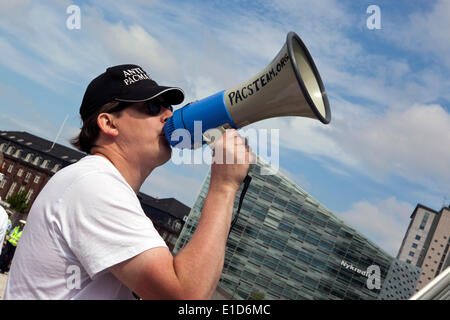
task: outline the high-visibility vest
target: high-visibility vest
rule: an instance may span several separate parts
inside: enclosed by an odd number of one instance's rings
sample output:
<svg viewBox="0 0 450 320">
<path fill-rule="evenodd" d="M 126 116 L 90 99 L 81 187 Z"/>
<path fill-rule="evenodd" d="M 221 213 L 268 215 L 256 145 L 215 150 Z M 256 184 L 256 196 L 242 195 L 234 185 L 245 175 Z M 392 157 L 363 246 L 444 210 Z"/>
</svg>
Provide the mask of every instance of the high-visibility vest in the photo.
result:
<svg viewBox="0 0 450 320">
<path fill-rule="evenodd" d="M 8 241 L 15 247 L 16 247 L 20 238 L 22 234 L 22 230 L 20 230 L 19 226 L 16 226 L 10 234 L 10 239 Z"/>
</svg>

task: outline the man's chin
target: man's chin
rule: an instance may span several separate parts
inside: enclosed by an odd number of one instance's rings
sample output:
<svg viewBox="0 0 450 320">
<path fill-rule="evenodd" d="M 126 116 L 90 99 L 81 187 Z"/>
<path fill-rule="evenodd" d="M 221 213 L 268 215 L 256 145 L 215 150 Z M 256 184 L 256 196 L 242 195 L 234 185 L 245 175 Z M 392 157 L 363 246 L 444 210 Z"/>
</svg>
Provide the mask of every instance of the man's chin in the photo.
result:
<svg viewBox="0 0 450 320">
<path fill-rule="evenodd" d="M 170 160 L 171 158 L 172 153 L 172 149 L 170 145 L 166 140 L 163 144 L 165 145 L 161 148 L 164 149 L 161 151 L 165 154 L 163 156 L 162 154 L 163 164 Z"/>
</svg>

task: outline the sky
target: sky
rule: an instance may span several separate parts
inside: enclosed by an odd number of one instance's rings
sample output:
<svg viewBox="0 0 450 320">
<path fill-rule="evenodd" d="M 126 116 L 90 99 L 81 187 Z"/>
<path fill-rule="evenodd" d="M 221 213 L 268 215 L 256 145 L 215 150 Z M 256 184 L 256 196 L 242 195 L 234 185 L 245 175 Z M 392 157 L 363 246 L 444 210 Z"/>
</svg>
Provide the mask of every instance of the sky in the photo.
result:
<svg viewBox="0 0 450 320">
<path fill-rule="evenodd" d="M 129 63 L 141 65 L 159 84 L 181 87 L 184 91 L 187 103 L 236 86 L 265 68 L 285 43 L 288 31 L 295 31 L 306 45 L 314 60 L 325 86 L 333 119 L 328 126 L 308 118 L 284 117 L 261 121 L 250 127 L 279 130 L 279 165 L 282 172 L 338 216 L 391 254 L 396 256 L 411 215 L 418 202 L 437 211 L 450 202 L 450 93 L 450 4 L 447 0 L 422 1 L 353 0 L 157 1 L 59 1 L 0 0 L 0 129 L 28 132 L 53 141 L 66 118 L 58 143 L 69 146 L 69 140 L 77 134 L 81 125 L 78 111 L 86 85 L 109 66 Z M 191 207 L 208 171 L 208 165 L 176 165 L 171 161 L 154 171 L 140 190 L 155 197 L 174 197 Z M 74 12 L 67 10 L 73 4 L 80 8 L 80 29 L 68 29 L 67 22 Z M 377 15 L 367 8 L 374 5 L 378 8 Z"/>
</svg>

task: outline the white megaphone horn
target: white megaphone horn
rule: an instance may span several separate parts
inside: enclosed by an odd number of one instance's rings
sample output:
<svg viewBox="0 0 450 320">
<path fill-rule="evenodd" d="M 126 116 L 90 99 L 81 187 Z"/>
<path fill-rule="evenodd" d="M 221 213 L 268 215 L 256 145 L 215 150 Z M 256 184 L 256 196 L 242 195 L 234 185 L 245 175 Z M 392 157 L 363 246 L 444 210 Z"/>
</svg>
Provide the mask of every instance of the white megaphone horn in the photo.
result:
<svg viewBox="0 0 450 320">
<path fill-rule="evenodd" d="M 327 125 L 331 119 L 331 115 L 328 98 L 321 78 L 313 60 L 305 45 L 297 34 L 289 31 L 285 44 L 277 55 L 265 69 L 247 81 L 234 88 L 222 91 L 201 100 L 188 104 L 174 112 L 173 116 L 167 121 L 164 130 L 167 139 L 173 147 L 190 148 L 201 146 L 203 142 L 194 141 L 194 122 L 201 121 L 202 134 L 212 128 L 225 127 L 238 129 L 255 122 L 269 118 L 285 116 L 298 116 L 316 119 Z M 179 141 L 185 136 L 176 134 L 177 129 L 183 129 L 189 132 L 190 141 Z"/>
</svg>

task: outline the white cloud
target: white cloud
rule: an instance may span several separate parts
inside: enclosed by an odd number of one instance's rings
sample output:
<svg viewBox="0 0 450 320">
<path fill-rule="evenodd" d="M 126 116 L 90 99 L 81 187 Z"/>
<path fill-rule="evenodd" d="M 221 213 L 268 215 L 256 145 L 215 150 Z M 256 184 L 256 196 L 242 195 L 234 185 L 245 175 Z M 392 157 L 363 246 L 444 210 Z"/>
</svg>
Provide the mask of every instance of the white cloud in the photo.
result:
<svg viewBox="0 0 450 320">
<path fill-rule="evenodd" d="M 384 200 L 379 200 L 374 203 L 367 201 L 361 201 L 354 203 L 348 211 L 338 213 L 339 216 L 357 230 L 374 242 L 393 256 L 396 256 L 409 223 L 409 219 L 414 207 L 408 203 L 400 201 L 392 197 Z"/>
<path fill-rule="evenodd" d="M 36 2 L 23 2 L 19 9 L 15 8 L 1 14 L 3 21 L 0 25 L 3 34 L 0 38 L 0 46 L 3 56 L 2 63 L 7 67 L 47 87 L 59 92 L 63 88 L 61 81 L 71 85 L 80 85 L 80 80 L 85 81 L 92 78 L 105 70 L 108 65 L 124 63 L 135 63 L 144 66 L 152 66 L 150 74 L 165 74 L 166 79 L 173 80 L 179 68 L 177 61 L 168 48 L 140 26 L 132 23 L 127 25 L 120 22 L 114 23 L 107 23 L 99 9 L 83 5 L 81 13 L 81 30 L 68 30 L 65 25 L 65 20 L 68 16 L 63 3 L 50 5 Z M 14 23 L 18 19 L 19 24 Z"/>
<path fill-rule="evenodd" d="M 442 62 L 450 69 L 450 38 L 446 30 L 450 30 L 450 21 L 449 17 L 450 9 L 450 2 L 446 0 L 437 0 L 430 3 L 432 8 L 427 11 L 423 10 L 417 11 L 400 20 L 392 21 L 385 26 L 390 31 L 383 34 L 383 36 L 393 41 L 400 47 L 426 55 L 431 54 L 433 58 L 438 59 L 439 63 Z"/>
<path fill-rule="evenodd" d="M 334 99 L 335 107 L 332 111 L 333 119 L 329 125 L 325 126 L 318 121 L 305 118 L 285 118 L 271 119 L 254 125 L 260 128 L 280 128 L 280 147 L 301 151 L 321 160 L 330 159 L 335 163 L 331 166 L 325 162 L 324 166 L 334 171 L 339 170 L 339 174 L 346 174 L 345 170 L 358 171 L 370 177 L 376 181 L 386 183 L 390 177 L 401 177 L 415 184 L 425 186 L 428 192 L 450 194 L 450 174 L 447 169 L 450 158 L 450 149 L 445 146 L 450 146 L 450 115 L 441 105 L 414 105 L 407 109 L 387 110 L 382 113 L 350 103 L 342 99 Z M 336 167 L 336 162 L 341 165 L 344 171 Z"/>
<path fill-rule="evenodd" d="M 425 106 L 415 105 L 408 109 L 401 111 L 389 111 L 381 116 L 375 117 L 370 121 L 362 125 L 358 130 L 341 132 L 339 138 L 339 145 L 359 159 L 359 163 L 372 173 L 373 177 L 380 175 L 397 175 L 416 183 L 426 185 L 430 188 L 444 188 L 450 191 L 448 187 L 450 183 L 450 174 L 447 169 L 450 158 L 450 151 L 448 147 L 450 143 L 450 115 L 440 105 L 431 105 Z"/>
</svg>

